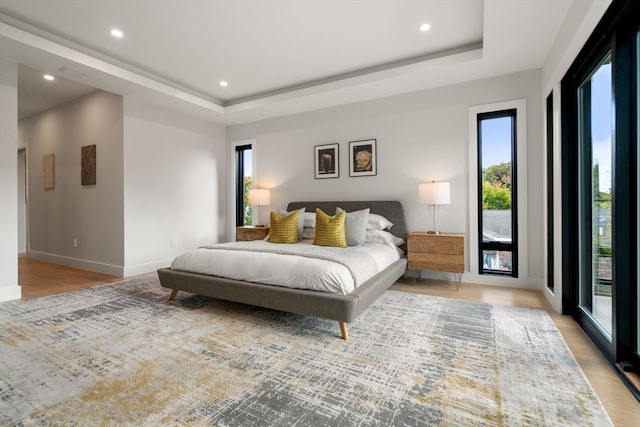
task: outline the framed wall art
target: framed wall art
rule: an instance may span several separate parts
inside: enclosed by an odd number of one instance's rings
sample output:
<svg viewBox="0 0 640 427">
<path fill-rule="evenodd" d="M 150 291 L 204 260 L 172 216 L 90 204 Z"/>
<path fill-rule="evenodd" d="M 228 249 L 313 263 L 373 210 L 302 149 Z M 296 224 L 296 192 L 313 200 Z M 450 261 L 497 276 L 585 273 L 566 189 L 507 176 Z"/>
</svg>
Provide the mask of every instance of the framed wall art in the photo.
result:
<svg viewBox="0 0 640 427">
<path fill-rule="evenodd" d="M 373 176 L 377 174 L 376 157 L 376 139 L 368 139 L 370 140 L 353 141 L 349 142 L 349 176 L 353 177 L 366 176 Z"/>
<path fill-rule="evenodd" d="M 55 188 L 55 154 L 52 153 L 43 155 L 43 189 L 51 189 Z"/>
<path fill-rule="evenodd" d="M 81 185 L 96 185 L 96 144 L 81 147 Z"/>
<path fill-rule="evenodd" d="M 320 145 L 314 147 L 315 169 L 315 179 L 334 178 L 339 178 L 339 144 L 334 144 Z"/>
</svg>

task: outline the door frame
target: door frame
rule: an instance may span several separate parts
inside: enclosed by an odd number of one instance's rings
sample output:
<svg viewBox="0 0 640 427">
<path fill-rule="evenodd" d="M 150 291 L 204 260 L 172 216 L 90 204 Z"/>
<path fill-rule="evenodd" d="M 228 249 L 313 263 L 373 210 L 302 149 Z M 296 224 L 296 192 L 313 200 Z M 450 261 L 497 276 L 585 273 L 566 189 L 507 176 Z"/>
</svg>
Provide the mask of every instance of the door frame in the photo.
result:
<svg viewBox="0 0 640 427">
<path fill-rule="evenodd" d="M 20 155 L 24 152 L 24 187 L 18 189 L 18 205 L 24 205 L 24 223 L 22 227 L 20 219 L 19 217 L 17 226 L 18 232 L 18 253 L 21 253 L 20 241 L 21 237 L 24 238 L 24 253 L 28 253 L 30 248 L 29 229 L 29 170 L 28 151 L 26 147 L 21 147 L 17 149 L 18 163 L 18 171 L 20 171 L 20 166 L 21 162 Z M 20 179 L 18 179 L 18 183 L 20 183 Z"/>
<path fill-rule="evenodd" d="M 562 228 L 562 291 L 563 314 L 571 314 L 605 356 L 608 361 L 639 400 L 640 393 L 626 377 L 623 372 L 630 369 L 640 372 L 640 359 L 635 351 L 637 347 L 637 292 L 638 268 L 637 264 L 639 233 L 636 220 L 638 213 L 636 202 L 638 191 L 637 122 L 637 102 L 632 94 L 637 94 L 637 76 L 632 75 L 632 66 L 637 59 L 633 49 L 635 45 L 634 38 L 640 26 L 640 5 L 634 0 L 614 0 L 609 8 L 563 78 L 561 84 L 561 102 Z M 579 253 L 580 247 L 578 218 L 585 213 L 580 211 L 579 200 L 578 91 L 581 84 L 590 74 L 610 49 L 612 60 L 613 102 L 616 107 L 613 124 L 613 164 L 612 223 L 613 227 L 612 244 L 613 251 L 612 274 L 612 322 L 611 341 L 605 338 L 598 327 L 592 323 L 589 315 L 579 307 L 580 274 Z"/>
</svg>

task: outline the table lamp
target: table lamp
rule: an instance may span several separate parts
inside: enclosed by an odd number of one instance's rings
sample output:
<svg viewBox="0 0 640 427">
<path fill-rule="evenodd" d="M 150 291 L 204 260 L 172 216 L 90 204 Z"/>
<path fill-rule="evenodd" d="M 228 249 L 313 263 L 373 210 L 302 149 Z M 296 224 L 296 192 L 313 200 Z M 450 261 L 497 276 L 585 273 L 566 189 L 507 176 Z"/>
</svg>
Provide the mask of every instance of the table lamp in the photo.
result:
<svg viewBox="0 0 640 427">
<path fill-rule="evenodd" d="M 248 196 L 248 201 L 250 205 L 254 206 L 258 206 L 258 224 L 260 224 L 260 208 L 263 206 L 268 206 L 270 203 L 270 190 L 264 189 L 253 188 L 249 189 Z M 262 224 L 257 226 L 263 226 Z"/>
<path fill-rule="evenodd" d="M 424 183 L 419 185 L 419 195 L 420 203 L 430 205 L 432 206 L 432 229 L 427 233 L 434 234 L 441 234 L 437 227 L 437 206 L 451 203 L 450 194 L 450 182 L 436 182 L 434 181 L 430 183 Z"/>
</svg>

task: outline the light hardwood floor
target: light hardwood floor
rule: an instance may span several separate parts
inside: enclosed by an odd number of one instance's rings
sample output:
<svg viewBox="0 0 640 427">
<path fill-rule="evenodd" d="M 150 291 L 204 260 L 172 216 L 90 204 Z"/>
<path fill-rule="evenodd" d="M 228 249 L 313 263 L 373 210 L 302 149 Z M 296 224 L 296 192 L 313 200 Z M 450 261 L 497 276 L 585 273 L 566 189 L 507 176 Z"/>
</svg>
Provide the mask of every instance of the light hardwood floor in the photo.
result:
<svg viewBox="0 0 640 427">
<path fill-rule="evenodd" d="M 18 257 L 18 281 L 21 288 L 23 300 L 36 298 L 49 295 L 86 288 L 97 285 L 116 281 L 121 278 L 104 274 L 41 261 L 21 256 Z"/>
<path fill-rule="evenodd" d="M 570 316 L 563 316 L 556 313 L 540 291 L 478 285 L 462 283 L 458 292 L 454 283 L 443 281 L 420 280 L 414 286 L 410 279 L 401 280 L 391 289 L 502 305 L 508 305 L 546 310 L 550 315 L 601 401 L 615 426 L 640 426 L 640 404 L 623 384 L 600 353 Z M 98 273 L 47 263 L 20 256 L 19 261 L 19 282 L 22 287 L 23 300 L 80 289 L 119 280 L 119 278 Z"/>
</svg>

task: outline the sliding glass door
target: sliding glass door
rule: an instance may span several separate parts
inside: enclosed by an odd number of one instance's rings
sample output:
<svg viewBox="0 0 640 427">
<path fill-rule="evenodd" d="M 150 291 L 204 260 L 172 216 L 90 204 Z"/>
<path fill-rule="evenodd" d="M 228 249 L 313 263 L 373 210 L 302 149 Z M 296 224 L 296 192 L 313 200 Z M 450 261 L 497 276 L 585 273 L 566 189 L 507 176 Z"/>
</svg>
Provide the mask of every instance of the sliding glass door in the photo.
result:
<svg viewBox="0 0 640 427">
<path fill-rule="evenodd" d="M 640 226 L 640 92 L 638 88 L 640 79 L 640 2 L 633 0 L 613 0 L 612 4 L 564 77 L 561 88 L 562 126 L 561 162 L 562 166 L 562 298 L 564 312 L 571 313 L 625 381 L 630 370 L 640 373 Z M 640 400 L 640 390 L 634 389 L 633 381 L 626 382 Z"/>
<path fill-rule="evenodd" d="M 640 282 L 638 268 L 640 264 L 640 166 L 640 129 L 640 36 L 640 30 L 636 30 L 635 43 L 634 49 L 635 55 L 635 61 L 633 61 L 635 68 L 634 72 L 636 85 L 635 96 L 636 115 L 635 120 L 635 131 L 636 167 L 636 189 L 635 193 L 636 197 L 636 262 L 635 281 L 636 303 L 635 318 L 636 316 L 635 326 L 636 330 L 635 337 L 636 341 L 634 346 L 635 352 L 634 363 L 640 367 Z"/>
<path fill-rule="evenodd" d="M 579 307 L 588 315 L 607 341 L 611 342 L 612 326 L 612 264 L 613 260 L 612 235 L 612 197 L 614 184 L 612 178 L 613 131 L 612 126 L 613 106 L 611 53 L 607 52 L 580 86 L 578 90 L 578 145 L 579 161 L 578 165 L 579 181 L 578 203 L 580 212 L 579 221 L 579 283 Z"/>
</svg>

